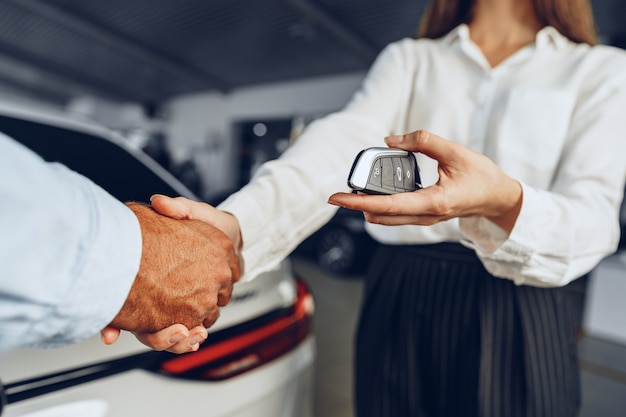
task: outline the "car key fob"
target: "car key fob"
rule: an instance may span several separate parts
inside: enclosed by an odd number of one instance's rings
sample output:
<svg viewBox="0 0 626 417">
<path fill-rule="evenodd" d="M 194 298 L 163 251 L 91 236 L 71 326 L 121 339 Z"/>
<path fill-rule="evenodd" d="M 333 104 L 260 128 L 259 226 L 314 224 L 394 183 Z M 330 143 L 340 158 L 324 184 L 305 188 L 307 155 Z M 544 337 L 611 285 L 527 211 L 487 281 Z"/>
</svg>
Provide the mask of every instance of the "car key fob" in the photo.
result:
<svg viewBox="0 0 626 417">
<path fill-rule="evenodd" d="M 404 192 L 411 192 L 422 188 L 417 162 L 414 154 L 408 151 L 394 148 L 375 147 L 362 150 L 355 159 L 348 178 L 348 185 L 354 190 L 370 194 L 392 194 Z"/>
</svg>

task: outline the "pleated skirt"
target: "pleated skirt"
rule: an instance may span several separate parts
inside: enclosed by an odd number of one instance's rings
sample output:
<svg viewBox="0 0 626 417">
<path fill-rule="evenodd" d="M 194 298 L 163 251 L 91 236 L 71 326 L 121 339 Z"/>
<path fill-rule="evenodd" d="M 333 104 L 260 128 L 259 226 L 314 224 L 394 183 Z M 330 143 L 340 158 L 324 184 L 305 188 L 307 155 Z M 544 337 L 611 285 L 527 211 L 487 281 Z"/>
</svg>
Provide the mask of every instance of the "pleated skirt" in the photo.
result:
<svg viewBox="0 0 626 417">
<path fill-rule="evenodd" d="M 576 417 L 581 402 L 576 340 L 576 314 L 564 288 L 547 289 L 515 285 L 512 281 L 491 276 L 473 252 L 459 244 L 443 243 L 423 246 L 382 246 L 373 259 L 366 280 L 364 296 L 355 343 L 355 407 L 357 417 Z"/>
</svg>

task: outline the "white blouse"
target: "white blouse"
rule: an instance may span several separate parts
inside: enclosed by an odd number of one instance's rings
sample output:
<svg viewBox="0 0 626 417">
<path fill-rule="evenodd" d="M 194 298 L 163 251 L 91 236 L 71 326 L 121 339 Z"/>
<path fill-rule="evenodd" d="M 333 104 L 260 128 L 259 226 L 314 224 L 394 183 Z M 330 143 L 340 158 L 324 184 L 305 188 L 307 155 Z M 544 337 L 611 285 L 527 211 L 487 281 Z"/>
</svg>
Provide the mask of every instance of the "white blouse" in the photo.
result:
<svg viewBox="0 0 626 417">
<path fill-rule="evenodd" d="M 536 286 L 561 286 L 591 270 L 601 259 L 615 250 L 619 239 L 618 214 L 626 176 L 626 52 L 607 46 L 590 46 L 571 42 L 549 26 L 538 32 L 535 43 L 525 47 L 492 69 L 478 47 L 470 40 L 468 26 L 461 25 L 440 40 L 405 39 L 387 46 L 374 63 L 361 88 L 343 110 L 312 123 L 280 159 L 265 164 L 250 183 L 219 206 L 237 216 L 242 227 L 247 280 L 274 266 L 299 243 L 330 219 L 337 208 L 326 203 L 331 193 L 347 190 L 346 181 L 353 159 L 362 148 L 384 146 L 383 137 L 424 129 L 484 154 L 524 186 L 522 211 L 510 235 L 483 217 L 455 219 L 432 226 L 386 226 L 367 224 L 368 232 L 378 241 L 390 244 L 413 244 L 458 241 L 474 249 L 489 272 L 517 283 Z M 437 182 L 437 162 L 417 154 L 423 186 Z"/>
</svg>

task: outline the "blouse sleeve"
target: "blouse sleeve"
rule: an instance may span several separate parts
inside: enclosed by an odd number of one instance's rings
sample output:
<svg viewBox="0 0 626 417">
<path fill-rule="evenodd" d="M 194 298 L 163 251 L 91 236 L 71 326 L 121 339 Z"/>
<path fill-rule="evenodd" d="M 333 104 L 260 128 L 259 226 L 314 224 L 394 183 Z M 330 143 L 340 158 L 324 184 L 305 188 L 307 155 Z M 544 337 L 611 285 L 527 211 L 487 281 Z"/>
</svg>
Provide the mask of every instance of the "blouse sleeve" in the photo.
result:
<svg viewBox="0 0 626 417">
<path fill-rule="evenodd" d="M 383 140 L 390 132 L 410 90 L 411 80 L 407 74 L 404 49 L 409 43 L 391 44 L 382 51 L 370 70 L 361 87 L 344 109 L 311 123 L 300 137 L 279 159 L 267 162 L 258 170 L 251 182 L 220 205 L 220 209 L 233 213 L 240 222 L 244 244 L 243 254 L 246 266 L 245 279 L 252 279 L 260 273 L 273 267 L 290 253 L 296 246 L 330 219 L 338 208 L 327 203 L 329 195 L 339 191 L 348 191 L 347 180 L 351 163 L 359 151 L 374 144 L 385 146 Z"/>
</svg>

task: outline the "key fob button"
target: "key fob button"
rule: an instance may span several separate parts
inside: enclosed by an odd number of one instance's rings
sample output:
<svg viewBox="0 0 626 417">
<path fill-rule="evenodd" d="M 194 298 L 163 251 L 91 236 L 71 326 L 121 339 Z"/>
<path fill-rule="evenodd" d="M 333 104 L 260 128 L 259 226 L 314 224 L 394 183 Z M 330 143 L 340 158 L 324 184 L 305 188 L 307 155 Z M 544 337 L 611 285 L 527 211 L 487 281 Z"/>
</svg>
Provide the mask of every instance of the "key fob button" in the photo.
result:
<svg viewBox="0 0 626 417">
<path fill-rule="evenodd" d="M 413 191 L 417 188 L 415 186 L 416 178 L 414 178 L 415 168 L 410 158 L 402 158 L 402 166 L 404 174 L 403 179 L 403 186 L 406 191 Z"/>
<path fill-rule="evenodd" d="M 405 191 L 404 180 L 404 171 L 402 161 L 403 158 L 394 157 L 392 158 L 393 164 L 393 173 L 394 187 L 396 192 L 400 192 Z"/>
<path fill-rule="evenodd" d="M 395 193 L 395 185 L 394 176 L 395 174 L 394 169 L 393 158 L 389 157 L 381 157 L 382 165 L 382 188 L 386 190 L 391 193 Z"/>
<path fill-rule="evenodd" d="M 382 183 L 382 168 L 381 159 L 383 158 L 378 158 L 373 162 L 372 166 L 368 180 L 368 184 L 372 186 L 380 188 Z"/>
</svg>

